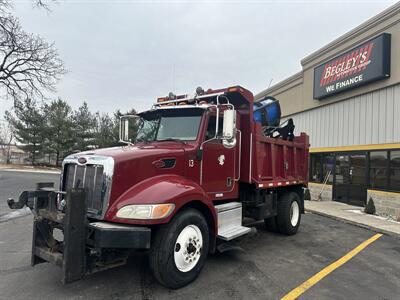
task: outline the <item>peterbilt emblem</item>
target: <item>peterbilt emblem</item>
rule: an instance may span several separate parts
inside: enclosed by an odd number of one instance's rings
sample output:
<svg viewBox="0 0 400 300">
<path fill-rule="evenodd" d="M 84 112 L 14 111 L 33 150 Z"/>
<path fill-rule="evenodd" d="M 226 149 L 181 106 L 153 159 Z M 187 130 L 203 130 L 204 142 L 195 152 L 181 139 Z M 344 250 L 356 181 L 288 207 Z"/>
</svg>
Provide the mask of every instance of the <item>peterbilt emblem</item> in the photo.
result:
<svg viewBox="0 0 400 300">
<path fill-rule="evenodd" d="M 78 159 L 78 163 L 81 164 L 86 164 L 87 160 L 85 157 L 79 157 Z"/>
<path fill-rule="evenodd" d="M 218 158 L 219 165 L 223 166 L 224 165 L 225 157 L 224 155 L 220 155 Z"/>
</svg>

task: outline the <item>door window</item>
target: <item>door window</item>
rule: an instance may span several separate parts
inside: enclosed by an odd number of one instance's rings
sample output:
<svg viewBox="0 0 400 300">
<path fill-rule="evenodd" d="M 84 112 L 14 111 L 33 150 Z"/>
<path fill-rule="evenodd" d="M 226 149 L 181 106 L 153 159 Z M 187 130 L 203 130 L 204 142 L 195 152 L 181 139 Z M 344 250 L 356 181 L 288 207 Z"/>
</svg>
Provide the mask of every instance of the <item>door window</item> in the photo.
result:
<svg viewBox="0 0 400 300">
<path fill-rule="evenodd" d="M 342 184 L 347 183 L 349 183 L 349 159 L 348 155 L 341 155 L 336 157 L 336 177 L 335 175 L 336 183 Z"/>
<path fill-rule="evenodd" d="M 360 155 L 351 155 L 350 158 L 351 170 L 350 168 L 351 183 L 354 184 L 365 185 L 366 183 L 366 157 L 365 153 Z"/>
<path fill-rule="evenodd" d="M 215 137 L 216 123 L 216 116 L 210 116 L 209 119 L 206 134 L 206 141 Z M 218 135 L 219 137 L 222 133 L 223 125 L 223 118 L 221 117 L 219 118 L 218 131 Z"/>
</svg>

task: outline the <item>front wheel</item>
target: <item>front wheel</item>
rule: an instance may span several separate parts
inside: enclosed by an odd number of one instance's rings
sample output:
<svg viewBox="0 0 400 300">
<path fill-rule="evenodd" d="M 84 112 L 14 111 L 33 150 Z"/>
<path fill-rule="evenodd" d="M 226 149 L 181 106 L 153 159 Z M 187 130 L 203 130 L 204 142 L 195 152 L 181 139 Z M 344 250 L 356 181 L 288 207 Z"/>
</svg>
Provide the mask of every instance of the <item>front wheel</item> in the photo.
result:
<svg viewBox="0 0 400 300">
<path fill-rule="evenodd" d="M 176 289 L 185 286 L 197 278 L 203 267 L 208 253 L 209 245 L 209 231 L 207 223 L 202 214 L 198 211 L 194 209 L 185 209 L 174 217 L 170 223 L 161 226 L 156 233 L 150 251 L 150 267 L 156 279 L 163 285 L 167 287 Z"/>
</svg>

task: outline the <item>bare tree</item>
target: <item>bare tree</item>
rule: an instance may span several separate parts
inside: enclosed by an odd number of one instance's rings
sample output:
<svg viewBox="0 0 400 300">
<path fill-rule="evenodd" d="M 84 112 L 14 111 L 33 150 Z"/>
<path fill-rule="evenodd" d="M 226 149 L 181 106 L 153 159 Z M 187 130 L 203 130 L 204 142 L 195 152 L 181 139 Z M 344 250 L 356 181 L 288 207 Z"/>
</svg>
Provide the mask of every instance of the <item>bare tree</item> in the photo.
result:
<svg viewBox="0 0 400 300">
<path fill-rule="evenodd" d="M 31 98 L 35 96 L 39 96 L 43 98 L 45 91 L 55 92 L 56 83 L 60 80 L 61 75 L 66 73 L 62 62 L 53 43 L 48 43 L 39 36 L 27 33 L 22 29 L 18 20 L 7 12 L 10 5 L 7 0 L 0 0 L 0 85 L 6 96 L 10 97 L 15 100 L 23 98 Z M 46 8 L 46 1 L 36 1 L 37 5 Z"/>
<path fill-rule="evenodd" d="M 56 0 L 33 0 L 33 4 L 34 6 L 39 8 L 43 8 L 49 11 L 51 10 L 50 7 L 51 3 L 54 3 L 58 1 Z"/>
<path fill-rule="evenodd" d="M 2 153 L 3 157 L 7 158 L 6 159 L 6 163 L 8 164 L 10 163 L 11 153 L 11 146 L 14 139 L 14 134 L 12 129 L 10 125 L 3 123 L 5 124 L 0 123 L 0 150 Z"/>
</svg>

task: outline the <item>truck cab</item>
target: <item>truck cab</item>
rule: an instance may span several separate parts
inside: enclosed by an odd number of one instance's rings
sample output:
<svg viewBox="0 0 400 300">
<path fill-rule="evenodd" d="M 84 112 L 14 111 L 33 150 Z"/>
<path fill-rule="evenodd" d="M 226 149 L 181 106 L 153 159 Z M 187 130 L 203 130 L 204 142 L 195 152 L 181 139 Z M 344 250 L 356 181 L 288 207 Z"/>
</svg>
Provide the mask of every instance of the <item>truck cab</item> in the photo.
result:
<svg viewBox="0 0 400 300">
<path fill-rule="evenodd" d="M 38 191 L 25 191 L 17 202 L 11 199 L 7 202 L 11 208 L 29 206 L 35 215 L 32 254 L 32 265 L 46 261 L 58 264 L 63 268 L 63 281 L 67 283 L 79 279 L 88 274 L 125 263 L 130 252 L 137 249 L 148 249 L 150 267 L 156 279 L 162 284 L 171 288 L 179 288 L 193 281 L 199 274 L 209 253 L 214 252 L 219 244 L 228 242 L 249 232 L 251 228 L 243 225 L 243 217 L 264 221 L 267 229 L 289 235 L 297 233 L 300 223 L 300 216 L 304 211 L 303 188 L 307 187 L 308 137 L 305 133 L 289 138 L 278 130 L 283 127 L 266 126 L 253 118 L 254 108 L 252 92 L 238 86 L 206 91 L 200 88 L 193 94 L 162 97 L 149 109 L 134 116 L 122 116 L 120 124 L 120 141 L 124 146 L 87 151 L 70 155 L 64 159 L 59 189 L 51 191 L 46 184 L 39 185 Z M 61 230 L 63 238 L 54 237 L 53 232 L 56 228 Z"/>
</svg>

